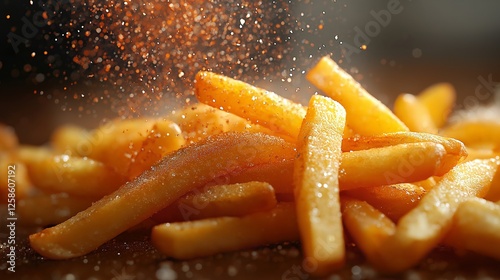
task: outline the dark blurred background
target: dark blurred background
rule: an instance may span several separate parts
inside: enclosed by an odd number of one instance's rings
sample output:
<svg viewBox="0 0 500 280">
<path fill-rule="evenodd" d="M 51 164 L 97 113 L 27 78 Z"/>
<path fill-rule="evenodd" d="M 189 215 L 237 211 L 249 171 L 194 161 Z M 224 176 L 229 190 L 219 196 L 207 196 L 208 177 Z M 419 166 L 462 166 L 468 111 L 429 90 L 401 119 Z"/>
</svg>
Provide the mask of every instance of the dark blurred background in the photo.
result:
<svg viewBox="0 0 500 280">
<path fill-rule="evenodd" d="M 466 97 L 473 96 L 479 88 L 492 99 L 495 84 L 500 81 L 500 1 L 368 1 L 295 1 L 291 4 L 267 1 L 256 5 L 251 2 L 215 1 L 188 1 L 179 6 L 160 1 L 141 1 L 137 7 L 126 1 L 26 1 L 2 0 L 0 24 L 0 122 L 13 126 L 24 143 L 40 144 L 46 141 L 55 126 L 70 122 L 89 127 L 95 126 L 104 119 L 119 116 L 160 115 L 189 98 L 192 76 L 200 69 L 208 69 L 243 79 L 303 102 L 315 91 L 304 79 L 304 72 L 323 55 L 331 55 L 370 92 L 391 107 L 395 96 L 402 92 L 417 93 L 435 82 L 451 82 L 459 95 L 458 108 Z M 186 36 L 190 31 L 196 36 Z"/>
</svg>

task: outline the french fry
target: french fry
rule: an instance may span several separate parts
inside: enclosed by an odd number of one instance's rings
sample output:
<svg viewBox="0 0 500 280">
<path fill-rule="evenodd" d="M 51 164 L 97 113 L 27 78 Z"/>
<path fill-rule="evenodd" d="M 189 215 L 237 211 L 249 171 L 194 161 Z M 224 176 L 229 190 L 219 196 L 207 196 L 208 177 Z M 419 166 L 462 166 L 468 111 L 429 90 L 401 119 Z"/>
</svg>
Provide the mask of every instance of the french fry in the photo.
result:
<svg viewBox="0 0 500 280">
<path fill-rule="evenodd" d="M 396 222 L 403 216 L 418 205 L 419 202 L 426 192 L 425 189 L 416 185 L 408 183 L 402 183 L 404 184 L 384 185 L 375 187 L 361 188 L 344 191 L 341 194 L 363 201 L 365 201 L 386 215 L 387 217 Z"/>
<path fill-rule="evenodd" d="M 437 133 L 438 129 L 427 108 L 417 97 L 411 94 L 400 94 L 396 99 L 394 105 L 394 114 L 408 127 L 410 131 L 419 132 L 433 133 Z"/>
<path fill-rule="evenodd" d="M 447 155 L 443 145 L 431 142 L 416 143 L 400 144 L 386 147 L 343 153 L 341 162 L 339 178 L 342 190 L 363 187 L 373 187 L 384 185 L 418 181 L 423 180 L 431 176 L 440 176 L 446 173 L 449 169 L 448 163 L 444 160 Z"/>
<path fill-rule="evenodd" d="M 243 217 L 224 217 L 193 221 L 176 223 L 168 223 L 155 226 L 152 231 L 151 238 L 154 246 L 166 256 L 184 260 L 208 256 L 215 254 L 220 253 L 252 248 L 287 241 L 295 241 L 299 239 L 299 234 L 296 221 L 295 206 L 291 203 L 280 203 L 273 209 L 248 215 Z"/>
<path fill-rule="evenodd" d="M 141 147 L 131 161 L 129 167 L 127 174 L 130 179 L 134 178 L 157 162 L 163 157 L 169 153 L 180 148 L 185 142 L 178 125 L 169 120 L 157 120 L 150 129 L 148 134 Z"/>
<path fill-rule="evenodd" d="M 250 121 L 250 122 L 261 125 L 278 133 L 289 139 L 295 140 L 299 132 L 300 126 L 305 115 L 306 109 L 301 105 L 293 102 L 274 93 L 231 78 L 208 72 L 198 72 L 195 78 L 195 94 L 199 101 L 216 108 L 232 113 Z"/>
<path fill-rule="evenodd" d="M 8 126 L 1 123 L 0 124 L 0 152 L 3 151 L 10 151 L 15 149 L 18 145 L 18 139 L 16 134 L 13 128 Z"/>
<path fill-rule="evenodd" d="M 58 224 L 77 214 L 79 212 L 84 210 L 90 206 L 94 200 L 93 199 L 71 196 L 66 193 L 59 193 L 57 194 L 41 194 L 24 198 L 24 199 L 19 200 L 17 210 L 18 219 L 20 223 L 31 226 L 35 225 L 40 226 L 46 226 Z"/>
<path fill-rule="evenodd" d="M 202 103 L 198 103 L 187 106 L 178 111 L 176 111 L 168 118 L 177 124 L 178 124 L 187 143 L 191 143 L 199 141 L 209 136 L 225 132 L 233 131 L 242 132 L 261 132 L 272 135 L 276 133 L 259 125 L 254 124 L 241 117 L 210 106 Z"/>
<path fill-rule="evenodd" d="M 89 145 L 87 145 L 90 140 L 90 132 L 82 127 L 74 125 L 64 125 L 56 129 L 52 134 L 50 143 L 56 153 L 65 154 L 73 156 L 80 156 L 82 157 L 89 156 L 91 151 Z"/>
<path fill-rule="evenodd" d="M 383 213 L 376 209 L 367 202 L 358 200 L 342 195 L 341 197 L 343 222 L 349 233 L 365 255 L 370 261 L 377 258 L 380 251 L 384 251 L 383 244 L 384 241 L 391 236 L 393 236 L 396 230 L 396 226 L 393 221 L 384 215 Z"/>
<path fill-rule="evenodd" d="M 500 260 L 500 209 L 500 205 L 483 199 L 475 198 L 477 199 L 470 199 L 460 204 L 455 214 L 453 225 L 447 237 L 447 242 L 452 244 L 455 248 L 468 250 Z"/>
<path fill-rule="evenodd" d="M 454 138 L 459 140 L 463 142 L 467 147 L 478 148 L 480 149 L 483 148 L 493 149 L 497 147 L 498 143 L 500 143 L 500 121 L 462 121 L 446 127 L 440 131 L 440 135 L 447 137 Z"/>
<path fill-rule="evenodd" d="M 440 128 L 446 123 L 449 115 L 455 103 L 456 97 L 455 89 L 451 84 L 447 83 L 438 83 L 428 87 L 418 94 L 417 98 L 427 109 L 434 123 L 434 127 Z"/>
<path fill-rule="evenodd" d="M 14 153 L 4 153 L 0 152 L 0 170 L 4 170 L 0 174 L 0 198 L 3 203 L 11 203 L 11 201 L 16 201 L 16 199 L 21 199 L 30 195 L 34 191 L 31 180 L 28 174 L 28 170 L 25 164 L 16 157 Z"/>
<path fill-rule="evenodd" d="M 280 138 L 262 134 L 240 133 L 224 133 L 175 151 L 165 157 L 157 164 L 113 193 L 96 202 L 90 207 L 57 226 L 45 229 L 40 232 L 30 235 L 29 240 L 33 249 L 46 258 L 55 259 L 66 259 L 84 255 L 94 250 L 107 241 L 151 216 L 155 213 L 171 204 L 180 197 L 195 188 L 200 187 L 216 178 L 226 176 L 230 173 L 239 171 L 252 166 L 281 160 L 287 157 L 292 157 L 296 154 L 293 146 Z"/>
<path fill-rule="evenodd" d="M 275 207 L 277 203 L 273 187 L 269 184 L 265 182 L 255 182 L 251 182 L 227 185 L 217 185 L 204 188 L 201 190 L 196 189 L 180 198 L 174 203 L 157 213 L 152 217 L 155 221 L 164 223 L 182 221 L 203 219 L 216 217 L 229 216 L 237 217 L 247 215 L 256 212 L 269 210 Z"/>
<path fill-rule="evenodd" d="M 445 175 L 435 188 L 429 191 L 415 208 L 399 220 L 395 233 L 390 237 L 385 239 L 381 245 L 382 250 L 378 250 L 378 256 L 369 260 L 382 270 L 391 273 L 400 272 L 413 266 L 418 262 L 433 248 L 441 242 L 452 225 L 453 217 L 460 204 L 470 198 L 484 195 L 488 189 L 499 163 L 495 160 L 475 160 L 458 165 Z"/>
<path fill-rule="evenodd" d="M 74 157 L 66 155 L 56 155 L 58 156 L 47 155 L 47 157 L 28 163 L 29 175 L 34 185 L 38 188 L 48 193 L 58 193 L 63 192 L 80 197 L 99 198 L 114 191 L 123 184 L 126 180 L 123 176 L 119 175 L 110 168 L 102 163 L 89 158 Z"/>
<path fill-rule="evenodd" d="M 298 155 L 294 167 L 295 197 L 297 212 L 297 218 L 304 255 L 305 259 L 310 258 L 316 262 L 316 270 L 311 272 L 317 276 L 323 276 L 344 265 L 345 259 L 345 249 L 339 199 L 339 180 L 338 175 L 341 158 L 341 150 L 342 136 L 344 131 L 346 114 L 344 108 L 338 103 L 329 98 L 314 94 L 310 101 L 307 113 L 301 127 L 297 142 Z"/>
<path fill-rule="evenodd" d="M 373 135 L 390 132 L 408 131 L 409 129 L 382 103 L 371 95 L 351 76 L 343 70 L 330 58 L 325 56 L 311 69 L 308 72 L 306 76 L 307 80 L 330 97 L 343 105 L 347 112 L 346 125 L 352 129 L 358 134 L 363 135 Z"/>
</svg>

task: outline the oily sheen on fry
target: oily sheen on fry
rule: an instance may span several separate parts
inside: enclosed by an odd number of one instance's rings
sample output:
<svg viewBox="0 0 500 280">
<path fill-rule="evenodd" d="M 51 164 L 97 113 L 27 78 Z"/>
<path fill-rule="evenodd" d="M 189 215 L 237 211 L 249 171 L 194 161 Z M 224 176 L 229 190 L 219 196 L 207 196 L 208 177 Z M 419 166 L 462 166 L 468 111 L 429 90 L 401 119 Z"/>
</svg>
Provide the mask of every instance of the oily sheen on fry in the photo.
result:
<svg viewBox="0 0 500 280">
<path fill-rule="evenodd" d="M 159 163 L 113 193 L 96 202 L 92 206 L 66 221 L 58 225 L 31 235 L 29 239 L 33 249 L 43 256 L 52 259 L 66 259 L 84 255 L 94 250 L 107 241 L 149 217 L 153 214 L 169 205 L 192 189 L 202 186 L 215 179 L 235 173 L 250 167 L 275 161 L 281 161 L 295 156 L 294 147 L 280 138 L 262 134 L 240 133 L 224 133 L 206 139 L 206 140 L 178 150 L 163 158 Z"/>
</svg>

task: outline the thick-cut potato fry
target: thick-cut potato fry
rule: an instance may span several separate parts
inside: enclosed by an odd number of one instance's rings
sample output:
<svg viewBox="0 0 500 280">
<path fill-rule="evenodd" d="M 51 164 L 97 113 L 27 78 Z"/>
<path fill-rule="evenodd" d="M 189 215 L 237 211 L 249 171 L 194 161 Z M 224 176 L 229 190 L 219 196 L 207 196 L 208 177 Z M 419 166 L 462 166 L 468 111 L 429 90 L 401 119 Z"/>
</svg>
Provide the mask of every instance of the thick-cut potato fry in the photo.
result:
<svg viewBox="0 0 500 280">
<path fill-rule="evenodd" d="M 201 187 L 216 178 L 226 176 L 231 173 L 235 173 L 250 167 L 271 162 L 277 162 L 295 155 L 295 150 L 292 145 L 280 138 L 262 134 L 240 133 L 223 133 L 178 150 L 166 156 L 157 164 L 113 193 L 96 202 L 90 207 L 57 226 L 32 234 L 29 238 L 32 248 L 43 256 L 53 259 L 66 259 L 86 254 L 94 250 L 102 244 L 168 206 L 180 197 L 195 188 Z"/>
<path fill-rule="evenodd" d="M 478 148 L 487 148 L 492 149 L 497 148 L 500 142 L 500 121 L 462 121 L 446 127 L 439 132 L 443 136 L 457 139 L 463 142 L 467 147 Z"/>
<path fill-rule="evenodd" d="M 344 191 L 341 194 L 360 200 L 365 201 L 382 212 L 393 221 L 398 221 L 403 216 L 418 205 L 419 201 L 426 193 L 425 189 L 416 185 L 408 183 L 402 183 L 404 184 L 386 185 L 374 187 L 361 188 Z"/>
<path fill-rule="evenodd" d="M 344 190 L 352 188 L 367 187 L 418 181 L 425 179 L 431 176 L 440 176 L 446 173 L 449 169 L 444 160 L 447 155 L 444 147 L 440 144 L 429 142 L 418 143 L 400 144 L 386 147 L 343 153 L 342 161 L 340 169 L 340 177 L 341 189 Z"/>
<path fill-rule="evenodd" d="M 455 89 L 451 84 L 447 83 L 438 83 L 428 87 L 418 94 L 417 98 L 427 109 L 434 123 L 434 127 L 440 128 L 446 123 L 449 115 L 455 103 L 456 97 Z"/>
<path fill-rule="evenodd" d="M 287 241 L 295 241 L 299 239 L 299 234 L 296 220 L 295 207 L 293 203 L 281 203 L 271 210 L 256 213 L 242 217 L 225 217 L 186 222 L 161 224 L 153 228 L 151 238 L 154 245 L 165 255 L 178 259 L 189 259 L 208 256 L 219 253 L 252 248 Z"/>
<path fill-rule="evenodd" d="M 196 189 L 180 198 L 174 203 L 157 213 L 152 217 L 155 221 L 164 223 L 171 222 L 184 221 L 226 216 L 242 216 L 260 211 L 270 210 L 276 206 L 276 199 L 273 187 L 269 184 L 265 182 L 255 182 L 251 182 L 227 185 L 216 185 L 201 189 L 203 190 Z"/>
<path fill-rule="evenodd" d="M 342 136 L 344 132 L 346 113 L 343 107 L 338 103 L 329 98 L 314 94 L 310 101 L 306 116 L 302 124 L 297 141 L 297 148 L 298 156 L 296 160 L 294 169 L 295 197 L 298 223 L 304 255 L 305 258 L 315 262 L 316 270 L 310 273 L 323 276 L 344 265 L 345 259 L 345 248 L 339 200 L 339 182 L 338 175 L 341 158 L 341 152 Z"/>
<path fill-rule="evenodd" d="M 453 225 L 449 232 L 447 239 L 448 244 L 452 244 L 456 248 L 470 250 L 500 260 L 500 205 L 483 199 L 475 198 L 477 199 L 470 199 L 460 204 L 455 214 Z"/>
<path fill-rule="evenodd" d="M 13 128 L 8 126 L 1 123 L 0 124 L 0 151 L 10 151 L 15 149 L 18 145 L 18 139 L 16 134 Z"/>
<path fill-rule="evenodd" d="M 178 124 L 187 143 L 191 143 L 199 141 L 209 136 L 229 131 L 248 132 L 261 132 L 272 135 L 277 133 L 275 133 L 269 129 L 253 123 L 239 116 L 202 103 L 196 103 L 198 104 L 189 105 L 178 111 L 176 111 L 168 118 L 177 124 Z"/>
<path fill-rule="evenodd" d="M 438 128 L 436 126 L 426 106 L 421 103 L 419 99 L 411 94 L 400 94 L 396 99 L 394 105 L 394 114 L 408 127 L 410 131 L 419 132 L 433 133 L 437 133 Z"/>
<path fill-rule="evenodd" d="M 408 131 L 408 129 L 401 120 L 400 120 L 382 103 L 371 95 L 351 76 L 343 70 L 330 58 L 325 56 L 311 69 L 307 72 L 306 79 L 329 96 L 343 105 L 347 113 L 346 124 L 358 134 L 363 135 L 373 135 L 390 132 Z"/>
<path fill-rule="evenodd" d="M 150 129 L 147 137 L 143 142 L 141 147 L 131 161 L 128 172 L 127 171 L 128 178 L 134 178 L 160 160 L 164 156 L 173 151 L 181 147 L 185 142 L 178 125 L 169 120 L 157 120 Z"/>
<path fill-rule="evenodd" d="M 382 250 L 378 251 L 378 256 L 370 260 L 381 270 L 389 272 L 400 272 L 413 266 L 419 261 L 433 248 L 440 243 L 452 225 L 453 215 L 461 203 L 472 197 L 484 195 L 487 191 L 499 163 L 495 160 L 475 160 L 458 165 L 445 175 L 435 188 L 429 191 L 415 208 L 399 220 L 396 231 L 392 236 L 384 240 L 381 246 Z"/>
<path fill-rule="evenodd" d="M 89 158 L 74 157 L 66 155 L 59 155 L 55 156 L 49 155 L 47 157 L 28 163 L 29 176 L 36 187 L 48 193 L 56 193 L 63 192 L 82 197 L 99 198 L 114 191 L 123 184 L 126 180 L 123 176 L 119 175 L 110 168 L 102 163 Z"/>
<path fill-rule="evenodd" d="M 341 196 L 342 208 L 342 215 L 344 223 L 349 233 L 365 255 L 370 260 L 377 258 L 379 252 L 384 250 L 383 246 L 383 241 L 394 234 L 396 230 L 396 226 L 393 221 L 384 215 L 383 213 L 376 209 L 367 202 L 361 201 L 343 195 Z"/>
<path fill-rule="evenodd" d="M 208 72 L 200 72 L 196 74 L 195 83 L 195 93 L 199 101 L 216 108 L 232 113 L 250 121 L 268 128 L 293 140 L 295 140 L 299 132 L 300 126 L 305 115 L 306 109 L 301 105 L 293 102 L 274 93 L 231 78 Z"/>
<path fill-rule="evenodd" d="M 58 153 L 65 154 L 73 156 L 88 156 L 90 153 L 88 144 L 86 145 L 90 138 L 90 132 L 82 127 L 74 125 L 64 125 L 56 129 L 52 134 L 50 143 L 54 150 Z"/>
<path fill-rule="evenodd" d="M 66 193 L 60 193 L 56 194 L 42 194 L 21 199 L 18 203 L 17 212 L 19 222 L 25 225 L 29 225 L 46 226 L 58 224 L 77 214 L 79 212 L 84 210 L 90 206 L 94 200 L 93 199 L 71 196 Z"/>
<path fill-rule="evenodd" d="M 374 148 L 384 147 L 407 143 L 423 143 L 427 142 L 440 144 L 446 149 L 446 154 L 441 161 L 442 169 L 446 171 L 453 167 L 467 156 L 467 151 L 464 145 L 459 141 L 452 138 L 448 138 L 436 135 L 426 133 L 404 132 L 399 133 L 390 133 L 373 136 L 364 136 L 349 138 L 343 140 L 343 151 L 353 151 L 366 150 Z"/>
</svg>

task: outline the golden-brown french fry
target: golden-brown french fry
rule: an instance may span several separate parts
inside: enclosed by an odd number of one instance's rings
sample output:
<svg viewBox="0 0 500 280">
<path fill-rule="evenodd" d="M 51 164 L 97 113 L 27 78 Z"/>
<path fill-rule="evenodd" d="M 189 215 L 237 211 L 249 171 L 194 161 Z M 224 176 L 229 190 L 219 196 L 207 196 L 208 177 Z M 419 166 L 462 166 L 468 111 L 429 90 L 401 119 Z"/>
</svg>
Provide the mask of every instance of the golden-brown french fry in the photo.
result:
<svg viewBox="0 0 500 280">
<path fill-rule="evenodd" d="M 18 145 L 18 139 L 16 134 L 13 128 L 8 126 L 1 123 L 0 124 L 0 151 L 10 151 L 15 149 Z"/>
<path fill-rule="evenodd" d="M 195 188 L 200 187 L 217 178 L 257 165 L 281 160 L 295 155 L 294 146 L 280 138 L 262 134 L 240 133 L 224 133 L 175 151 L 165 157 L 157 164 L 113 193 L 96 202 L 90 207 L 57 226 L 45 229 L 28 237 L 33 249 L 43 256 L 52 259 L 66 259 L 83 255 L 92 251 L 107 241 L 151 216 L 151 215 L 168 206 L 180 197 Z"/>
<path fill-rule="evenodd" d="M 50 155 L 45 158 L 28 163 L 29 176 L 36 187 L 48 193 L 58 193 L 63 192 L 82 197 L 99 198 L 114 191 L 123 184 L 126 180 L 123 176 L 119 175 L 110 168 L 102 163 L 89 158 L 74 157 L 66 155 L 60 155 L 54 156 Z"/>
<path fill-rule="evenodd" d="M 440 128 L 446 123 L 449 115 L 454 105 L 456 99 L 456 95 L 454 87 L 448 83 L 437 83 L 425 89 L 419 93 L 417 97 L 420 102 L 426 107 L 434 123 L 434 127 Z"/>
<path fill-rule="evenodd" d="M 412 94 L 400 94 L 396 99 L 394 105 L 394 114 L 408 127 L 410 131 L 418 132 L 433 133 L 433 134 L 437 133 L 438 129 L 435 124 L 426 106 L 422 104 L 420 100 Z"/>
<path fill-rule="evenodd" d="M 18 219 L 20 223 L 31 226 L 35 225 L 40 226 L 46 226 L 58 224 L 73 216 L 79 212 L 84 210 L 90 206 L 94 200 L 93 199 L 71 196 L 66 193 L 60 193 L 56 194 L 43 194 L 32 196 L 19 200 L 17 210 Z"/>
<path fill-rule="evenodd" d="M 377 257 L 370 260 L 380 269 L 389 272 L 400 272 L 411 267 L 417 263 L 433 248 L 440 243 L 452 225 L 453 215 L 460 204 L 470 198 L 485 195 L 498 166 L 497 160 L 475 160 L 460 164 L 447 173 L 438 184 L 423 197 L 418 205 L 406 215 L 399 220 L 396 231 L 393 236 L 384 240 Z"/>
<path fill-rule="evenodd" d="M 365 201 L 360 201 L 343 195 L 341 196 L 342 208 L 342 215 L 344 223 L 349 233 L 359 247 L 368 259 L 372 260 L 377 258 L 380 251 L 385 250 L 382 246 L 384 241 L 395 233 L 396 229 L 394 222 L 378 210 Z"/>
<path fill-rule="evenodd" d="M 422 143 L 416 143 L 400 144 L 386 147 L 343 153 L 341 162 L 339 178 L 342 190 L 363 187 L 373 187 L 383 185 L 411 182 L 423 180 L 431 176 L 441 176 L 449 170 L 447 163 L 444 160 L 447 154 L 443 146 L 432 142 L 424 142 Z"/>
<path fill-rule="evenodd" d="M 0 152 L 0 173 L 0 200 L 4 203 L 15 203 L 16 199 L 21 199 L 30 195 L 33 191 L 32 183 L 29 177 L 26 165 L 16 157 L 14 153 L 4 153 Z"/>
<path fill-rule="evenodd" d="M 66 125 L 58 127 L 52 134 L 50 143 L 55 152 L 61 154 L 65 154 L 75 156 L 82 156 L 82 157 L 90 155 L 89 146 L 87 145 L 90 140 L 90 132 L 82 127 L 74 125 Z"/>
<path fill-rule="evenodd" d="M 224 217 L 193 221 L 176 223 L 169 223 L 158 225 L 153 228 L 151 238 L 154 245 L 165 255 L 178 259 L 189 259 L 208 256 L 219 253 L 252 248 L 287 241 L 295 241 L 299 239 L 299 234 L 296 221 L 295 206 L 291 203 L 280 203 L 273 209 L 248 215 L 243 217 Z"/>
<path fill-rule="evenodd" d="M 356 151 L 389 146 L 406 143 L 421 143 L 428 142 L 441 144 L 446 149 L 446 154 L 442 160 L 443 170 L 447 171 L 453 167 L 467 156 L 467 151 L 464 145 L 459 141 L 452 138 L 448 138 L 436 135 L 426 133 L 404 132 L 399 133 L 390 133 L 373 136 L 362 136 L 344 139 L 342 147 L 343 151 Z"/>
<path fill-rule="evenodd" d="M 302 124 L 297 141 L 297 148 L 298 156 L 295 162 L 294 172 L 295 192 L 295 198 L 297 210 L 297 217 L 304 257 L 315 261 L 316 269 L 310 273 L 319 276 L 323 276 L 344 265 L 345 259 L 345 249 L 339 199 L 339 182 L 338 175 L 341 158 L 341 150 L 342 136 L 344 131 L 346 114 L 344 108 L 338 103 L 329 98 L 314 94 L 310 101 L 306 116 Z"/>
<path fill-rule="evenodd" d="M 343 105 L 347 113 L 346 124 L 357 133 L 361 135 L 373 135 L 390 132 L 408 131 L 408 129 L 401 120 L 400 120 L 382 103 L 371 95 L 351 76 L 343 70 L 330 58 L 325 56 L 311 69 L 307 72 L 306 79 L 329 96 Z"/>
<path fill-rule="evenodd" d="M 495 201 L 500 200 L 500 167 L 498 167 L 495 174 L 493 179 L 492 180 L 491 186 L 489 190 L 484 197 L 486 200 Z M 500 161 L 500 156 L 496 156 L 494 160 Z"/>
<path fill-rule="evenodd" d="M 500 205 L 486 200 L 477 198 L 478 199 L 470 199 L 460 204 L 455 214 L 453 225 L 449 232 L 447 239 L 448 244 L 452 244 L 456 248 L 470 250 L 500 260 Z"/>
<path fill-rule="evenodd" d="M 157 213 L 152 217 L 155 221 L 163 223 L 168 222 L 172 222 L 203 219 L 226 216 L 231 217 L 235 217 L 247 215 L 255 212 L 269 210 L 275 207 L 277 203 L 273 187 L 269 184 L 265 182 L 258 182 L 251 182 L 227 185 L 218 185 L 206 187 L 200 190 L 196 189 L 180 198 L 174 203 Z"/>
<path fill-rule="evenodd" d="M 149 168 L 163 157 L 169 153 L 180 148 L 185 142 L 178 125 L 169 120 L 157 120 L 150 129 L 147 136 L 144 140 L 141 147 L 131 161 L 129 167 L 127 174 L 130 179 L 136 177 L 145 170 Z"/>
<path fill-rule="evenodd" d="M 500 121 L 462 121 L 446 127 L 441 130 L 440 133 L 443 136 L 457 139 L 463 142 L 467 147 L 478 148 L 486 148 L 493 149 L 497 147 L 498 143 L 500 143 Z"/>
<path fill-rule="evenodd" d="M 231 78 L 208 72 L 200 72 L 196 74 L 195 83 L 195 93 L 199 101 L 216 108 L 232 113 L 250 121 L 268 128 L 290 139 L 295 140 L 299 132 L 300 126 L 305 115 L 306 109 L 301 105 L 293 102 L 274 93 Z"/>
<path fill-rule="evenodd" d="M 199 141 L 209 136 L 229 131 L 248 132 L 261 132 L 272 135 L 277 134 L 268 129 L 256 124 L 254 124 L 241 117 L 210 106 L 202 103 L 199 103 L 187 106 L 180 110 L 173 113 L 169 118 L 179 126 L 185 139 L 187 144 Z"/>
<path fill-rule="evenodd" d="M 343 194 L 358 200 L 365 201 L 383 213 L 392 220 L 396 222 L 403 216 L 418 205 L 419 201 L 426 193 L 425 189 L 416 185 L 408 183 L 402 183 L 404 184 L 384 185 L 375 187 L 361 188 L 344 191 L 340 194 Z"/>
</svg>

